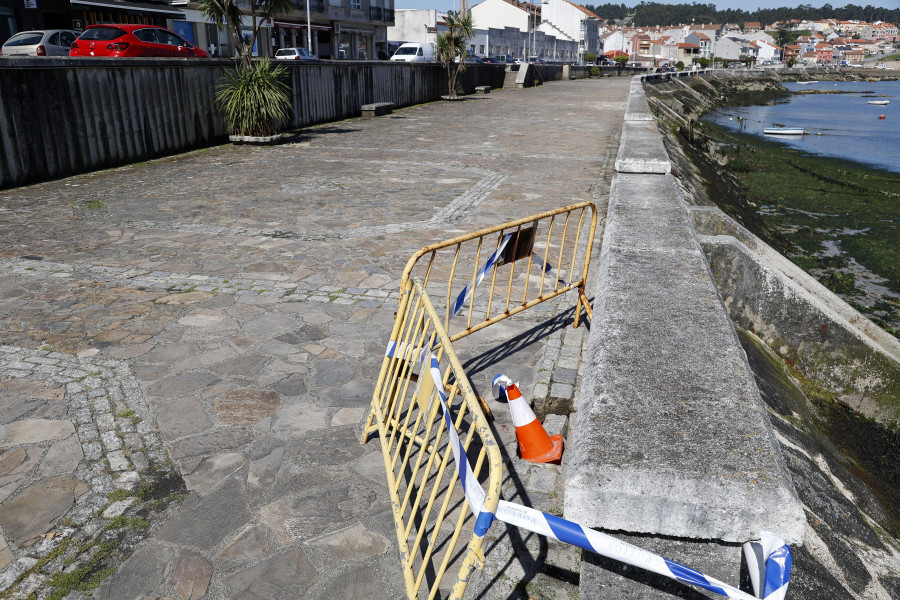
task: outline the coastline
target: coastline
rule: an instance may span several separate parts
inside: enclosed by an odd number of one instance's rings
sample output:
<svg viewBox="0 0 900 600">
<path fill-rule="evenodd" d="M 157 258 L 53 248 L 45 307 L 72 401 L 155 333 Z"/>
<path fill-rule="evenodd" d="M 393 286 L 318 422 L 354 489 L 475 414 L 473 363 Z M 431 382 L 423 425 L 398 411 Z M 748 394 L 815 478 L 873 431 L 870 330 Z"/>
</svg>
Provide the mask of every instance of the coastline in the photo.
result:
<svg viewBox="0 0 900 600">
<path fill-rule="evenodd" d="M 768 231 L 777 233 L 785 242 L 786 256 L 877 324 L 896 337 L 900 337 L 900 257 L 896 254 L 900 244 L 900 222 L 884 217 L 897 213 L 897 205 L 900 201 L 900 175 L 862 163 L 807 153 L 749 134 L 731 132 L 705 122 L 703 129 L 710 139 L 719 143 L 728 162 L 719 169 L 727 169 L 743 184 L 747 203 L 765 224 Z M 718 175 L 707 171 L 703 175 L 709 179 Z"/>
<path fill-rule="evenodd" d="M 676 144 L 691 162 L 680 170 L 686 173 L 693 167 L 699 171 L 706 197 L 700 203 L 711 202 L 834 292 L 890 334 L 900 339 L 900 262 L 896 253 L 900 245 L 900 222 L 884 216 L 896 214 L 900 196 L 900 174 L 846 159 L 814 155 L 755 135 L 731 131 L 700 120 L 704 115 L 721 107 L 765 104 L 793 93 L 780 84 L 792 78 L 770 73 L 748 78 L 711 77 L 709 81 L 688 91 L 683 83 L 653 86 L 656 101 L 674 108 L 686 121 L 670 129 L 668 145 Z M 865 78 L 855 73 L 842 80 L 855 81 Z M 832 74 L 827 79 L 840 79 Z"/>
</svg>

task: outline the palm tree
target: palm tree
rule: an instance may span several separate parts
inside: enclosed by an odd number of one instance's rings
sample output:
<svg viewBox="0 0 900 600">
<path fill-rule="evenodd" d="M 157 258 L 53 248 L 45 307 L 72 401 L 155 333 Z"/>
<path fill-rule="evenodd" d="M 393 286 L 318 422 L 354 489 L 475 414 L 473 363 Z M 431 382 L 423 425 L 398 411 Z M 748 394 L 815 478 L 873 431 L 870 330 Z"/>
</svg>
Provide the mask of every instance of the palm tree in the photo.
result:
<svg viewBox="0 0 900 600">
<path fill-rule="evenodd" d="M 215 23 L 225 23 L 230 38 L 239 55 L 242 64 L 245 69 L 250 69 L 253 47 L 256 41 L 259 31 L 266 19 L 271 18 L 280 13 L 290 13 L 294 8 L 293 0 L 251 0 L 247 3 L 252 24 L 250 34 L 245 36 L 243 29 L 244 10 L 239 6 L 239 0 L 199 0 L 200 8 L 204 15 Z"/>
<path fill-rule="evenodd" d="M 284 65 L 273 65 L 268 58 L 252 63 L 252 51 L 263 22 L 279 13 L 290 13 L 294 7 L 292 0 L 249 0 L 248 5 L 251 18 L 251 33 L 245 36 L 243 29 L 244 10 L 239 6 L 239 0 L 199 0 L 202 13 L 216 23 L 224 22 L 234 46 L 238 51 L 240 62 L 231 70 L 225 72 L 217 87 L 215 101 L 222 112 L 229 133 L 240 138 L 256 138 L 277 137 L 278 126 L 289 120 L 291 106 L 289 88 L 284 82 L 287 72 Z"/>
<path fill-rule="evenodd" d="M 445 17 L 446 30 L 438 35 L 436 43 L 436 54 L 448 72 L 449 98 L 457 98 L 456 86 L 458 73 L 466 69 L 466 41 L 474 36 L 474 28 L 471 13 L 462 16 L 454 11 L 449 11 Z"/>
</svg>

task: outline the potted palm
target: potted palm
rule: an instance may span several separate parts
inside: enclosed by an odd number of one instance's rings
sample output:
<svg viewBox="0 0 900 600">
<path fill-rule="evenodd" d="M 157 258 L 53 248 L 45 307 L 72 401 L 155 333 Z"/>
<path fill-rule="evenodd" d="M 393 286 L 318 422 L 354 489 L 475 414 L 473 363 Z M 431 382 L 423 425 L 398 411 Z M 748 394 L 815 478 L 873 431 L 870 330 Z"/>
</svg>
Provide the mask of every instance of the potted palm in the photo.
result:
<svg viewBox="0 0 900 600">
<path fill-rule="evenodd" d="M 450 100 L 459 100 L 457 88 L 457 80 L 458 74 L 466 69 L 466 41 L 475 35 L 471 13 L 463 15 L 450 10 L 445 17 L 446 30 L 437 35 L 436 46 L 436 54 L 443 66 L 448 70 L 448 85 L 449 95 L 442 98 Z"/>
<path fill-rule="evenodd" d="M 288 70 L 283 66 L 274 64 L 268 58 L 254 62 L 252 58 L 253 47 L 264 21 L 278 13 L 289 13 L 294 7 L 292 0 L 200 0 L 199 4 L 204 15 L 216 23 L 224 22 L 230 38 L 238 52 L 239 61 L 234 68 L 225 72 L 216 90 L 215 101 L 222 112 L 232 141 L 264 143 L 276 140 L 280 137 L 278 125 L 287 119 L 290 107 L 290 88 L 283 82 Z M 244 11 L 239 4 L 249 7 L 250 31 L 244 29 L 245 18 Z"/>
</svg>

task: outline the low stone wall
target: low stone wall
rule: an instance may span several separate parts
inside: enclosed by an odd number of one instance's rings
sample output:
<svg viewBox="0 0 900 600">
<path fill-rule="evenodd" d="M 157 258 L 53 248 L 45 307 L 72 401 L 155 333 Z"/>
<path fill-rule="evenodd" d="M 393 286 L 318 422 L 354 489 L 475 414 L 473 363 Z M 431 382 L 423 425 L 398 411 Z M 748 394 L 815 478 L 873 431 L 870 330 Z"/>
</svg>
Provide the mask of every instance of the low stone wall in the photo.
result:
<svg viewBox="0 0 900 600">
<path fill-rule="evenodd" d="M 760 530 L 775 531 L 791 544 L 803 543 L 806 517 L 786 470 L 750 368 L 697 237 L 655 123 L 644 118 L 649 111 L 637 80 L 629 101 L 610 199 L 601 255 L 590 336 L 570 445 L 575 449 L 566 472 L 565 517 L 600 529 L 655 536 L 657 550 L 673 549 L 671 539 L 693 539 L 708 552 L 739 566 L 739 543 L 756 537 Z M 581 589 L 584 597 L 600 592 L 611 573 L 590 556 L 582 566 Z"/>
<path fill-rule="evenodd" d="M 222 71 L 235 63 L 224 60 L 62 58 L 0 60 L 0 189 L 57 178 L 76 173 L 115 166 L 221 143 L 227 139 L 224 123 L 212 100 Z M 438 63 L 412 64 L 381 61 L 324 61 L 307 64 L 285 63 L 289 67 L 293 115 L 285 127 L 292 128 L 360 116 L 362 105 L 377 102 L 392 102 L 398 107 L 437 100 L 447 92 L 447 72 Z M 473 93 L 476 86 L 502 87 L 505 74 L 503 65 L 471 65 L 459 78 L 465 93 Z"/>
</svg>

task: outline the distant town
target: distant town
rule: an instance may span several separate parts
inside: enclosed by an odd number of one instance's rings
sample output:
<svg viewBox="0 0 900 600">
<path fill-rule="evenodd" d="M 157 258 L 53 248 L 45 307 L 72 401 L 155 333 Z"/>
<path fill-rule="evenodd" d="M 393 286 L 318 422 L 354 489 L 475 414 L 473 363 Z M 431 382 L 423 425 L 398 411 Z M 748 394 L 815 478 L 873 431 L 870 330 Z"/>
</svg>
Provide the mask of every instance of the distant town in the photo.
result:
<svg viewBox="0 0 900 600">
<path fill-rule="evenodd" d="M 900 40 L 897 26 L 890 22 L 828 19 L 799 19 L 772 22 L 694 23 L 680 25 L 634 26 L 615 15 L 617 5 L 583 6 L 564 0 L 546 0 L 532 3 L 515 0 L 485 0 L 472 5 L 462 0 L 459 12 L 472 14 L 476 34 L 466 42 L 468 62 L 536 62 L 589 64 L 617 64 L 647 68 L 692 68 L 742 63 L 746 65 L 858 65 L 874 56 L 891 54 Z M 255 0 L 249 5 L 240 0 L 245 16 L 243 37 L 253 40 L 253 55 L 282 57 L 341 60 L 389 60 L 403 43 L 424 45 L 419 60 L 433 60 L 428 51 L 445 27 L 446 13 L 433 9 L 394 9 L 394 0 L 297 0 L 288 13 L 262 11 L 272 0 Z M 0 43 L 4 43 L 3 56 L 30 53 L 40 56 L 67 56 L 73 39 L 94 24 L 158 25 L 174 32 L 177 44 L 196 47 L 214 57 L 234 57 L 238 53 L 233 33 L 209 18 L 198 1 L 64 0 L 58 1 L 0 0 Z M 35 51 L 14 53 L 14 45 L 33 44 Z M 44 32 L 43 38 L 21 32 Z M 609 9 L 611 15 L 595 14 Z"/>
<path fill-rule="evenodd" d="M 848 66 L 862 63 L 868 57 L 891 54 L 900 38 L 896 24 L 882 22 L 846 21 L 831 19 L 778 21 L 766 24 L 756 22 L 644 27 L 622 26 L 611 23 L 584 7 L 564 0 L 545 0 L 542 4 L 505 0 L 485 0 L 469 8 L 476 26 L 475 37 L 469 40 L 469 54 L 477 60 L 564 62 L 606 64 L 617 62 L 643 68 L 710 66 L 714 63 L 741 63 L 749 65 L 799 64 L 808 65 L 838 64 Z M 442 28 L 442 14 L 434 10 L 396 10 L 395 25 L 386 28 L 390 45 L 403 42 L 434 43 Z"/>
</svg>

